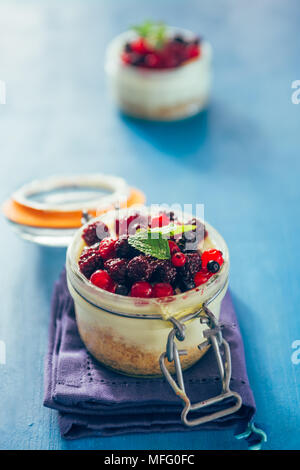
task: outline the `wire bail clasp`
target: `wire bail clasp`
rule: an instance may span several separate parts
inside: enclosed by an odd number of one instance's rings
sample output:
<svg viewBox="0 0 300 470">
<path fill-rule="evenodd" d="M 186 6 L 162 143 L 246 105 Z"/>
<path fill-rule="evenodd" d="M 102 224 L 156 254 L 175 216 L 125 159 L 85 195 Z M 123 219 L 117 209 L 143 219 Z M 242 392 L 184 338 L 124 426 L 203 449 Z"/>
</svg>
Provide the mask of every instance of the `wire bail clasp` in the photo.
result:
<svg viewBox="0 0 300 470">
<path fill-rule="evenodd" d="M 197 403 L 191 404 L 190 400 L 185 391 L 183 374 L 179 356 L 188 354 L 186 350 L 178 350 L 175 340 L 182 341 L 185 339 L 185 327 L 184 322 L 190 320 L 194 316 L 188 315 L 181 320 L 181 322 L 172 317 L 168 320 L 172 321 L 173 327 L 168 336 L 166 351 L 160 357 L 160 367 L 165 377 L 175 393 L 184 403 L 184 408 L 181 414 L 181 419 L 184 424 L 188 426 L 195 426 L 215 420 L 238 411 L 242 404 L 242 400 L 239 394 L 230 390 L 231 366 L 231 361 L 230 348 L 228 342 L 223 338 L 220 326 L 212 312 L 203 304 L 202 308 L 195 314 L 200 317 L 200 322 L 208 324 L 208 328 L 202 333 L 207 340 L 197 346 L 201 350 L 211 345 L 215 355 L 218 367 L 222 385 L 222 390 L 219 395 Z M 235 404 L 222 410 L 208 414 L 196 419 L 188 419 L 188 412 L 202 409 L 214 404 L 219 403 L 230 398 L 234 398 Z M 171 375 L 166 366 L 166 359 L 170 362 L 174 362 L 176 381 Z M 224 350 L 224 359 L 223 361 L 220 347 Z M 200 316 L 202 312 L 205 314 Z"/>
</svg>

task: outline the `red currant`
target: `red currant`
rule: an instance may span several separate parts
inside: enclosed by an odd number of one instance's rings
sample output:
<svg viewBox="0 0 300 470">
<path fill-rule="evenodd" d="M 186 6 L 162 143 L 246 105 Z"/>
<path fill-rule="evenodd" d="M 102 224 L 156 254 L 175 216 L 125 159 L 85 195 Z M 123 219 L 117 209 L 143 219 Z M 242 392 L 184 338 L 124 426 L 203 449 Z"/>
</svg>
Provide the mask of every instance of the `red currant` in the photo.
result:
<svg viewBox="0 0 300 470">
<path fill-rule="evenodd" d="M 133 51 L 140 54 L 145 54 L 149 52 L 150 52 L 149 46 L 147 44 L 143 38 L 138 38 L 130 44 L 132 51 Z"/>
<path fill-rule="evenodd" d="M 203 284 L 207 282 L 212 275 L 213 274 L 205 270 L 200 270 L 202 271 L 197 272 L 194 277 L 194 280 L 196 287 Z"/>
<path fill-rule="evenodd" d="M 189 44 L 186 49 L 187 57 L 189 58 L 193 58 L 199 56 L 199 46 L 195 44 Z"/>
<path fill-rule="evenodd" d="M 94 272 L 90 278 L 91 283 L 98 287 L 108 291 L 112 291 L 114 287 L 114 282 L 107 272 L 108 271 L 102 270 L 98 270 Z"/>
<path fill-rule="evenodd" d="M 152 296 L 152 286 L 148 282 L 140 281 L 132 285 L 131 291 L 130 294 L 131 297 L 135 297 L 148 298 Z"/>
<path fill-rule="evenodd" d="M 101 257 L 105 260 L 111 258 L 113 258 L 115 254 L 115 249 L 114 251 L 116 240 L 117 239 L 109 238 L 105 238 L 100 242 L 99 249 L 98 251 Z"/>
<path fill-rule="evenodd" d="M 150 224 L 152 229 L 155 228 L 162 227 L 170 224 L 170 219 L 164 214 L 162 214 L 160 215 L 151 219 L 151 224 Z"/>
<path fill-rule="evenodd" d="M 173 287 L 168 283 L 158 283 L 154 285 L 152 293 L 152 297 L 165 297 L 172 296 L 174 292 L 173 291 Z"/>
<path fill-rule="evenodd" d="M 177 244 L 172 240 L 168 240 L 169 247 L 171 255 L 172 255 L 177 252 L 180 252 L 180 250 Z"/>
<path fill-rule="evenodd" d="M 177 252 L 172 256 L 171 260 L 172 264 L 176 267 L 182 267 L 186 262 L 186 257 L 183 253 L 179 252 Z"/>
<path fill-rule="evenodd" d="M 207 263 L 210 261 L 216 261 L 220 266 L 223 264 L 224 260 L 221 251 L 214 249 L 210 249 L 212 250 L 204 251 L 202 254 L 201 261 L 202 259 L 202 268 L 205 269 L 207 268 Z"/>
</svg>

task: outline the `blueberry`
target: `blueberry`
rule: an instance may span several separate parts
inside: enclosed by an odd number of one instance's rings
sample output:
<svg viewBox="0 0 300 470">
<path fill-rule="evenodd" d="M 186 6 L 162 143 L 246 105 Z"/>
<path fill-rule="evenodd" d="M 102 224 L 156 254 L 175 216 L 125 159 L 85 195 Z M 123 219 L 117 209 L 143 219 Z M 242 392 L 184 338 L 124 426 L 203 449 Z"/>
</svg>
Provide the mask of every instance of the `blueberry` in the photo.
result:
<svg viewBox="0 0 300 470">
<path fill-rule="evenodd" d="M 116 287 L 115 292 L 116 294 L 126 296 L 128 295 L 129 289 L 128 290 L 127 286 L 120 284 L 119 283 Z"/>
<path fill-rule="evenodd" d="M 177 35 L 174 37 L 174 41 L 180 43 L 184 44 L 186 42 L 182 36 L 181 35 Z"/>
<path fill-rule="evenodd" d="M 192 289 L 195 288 L 195 283 L 193 279 L 187 278 L 181 278 L 179 282 L 179 286 L 181 290 L 182 291 L 184 292 Z"/>
<path fill-rule="evenodd" d="M 215 274 L 216 273 L 220 270 L 220 266 L 219 263 L 213 260 L 212 260 L 207 263 L 207 270 L 210 272 Z"/>
</svg>

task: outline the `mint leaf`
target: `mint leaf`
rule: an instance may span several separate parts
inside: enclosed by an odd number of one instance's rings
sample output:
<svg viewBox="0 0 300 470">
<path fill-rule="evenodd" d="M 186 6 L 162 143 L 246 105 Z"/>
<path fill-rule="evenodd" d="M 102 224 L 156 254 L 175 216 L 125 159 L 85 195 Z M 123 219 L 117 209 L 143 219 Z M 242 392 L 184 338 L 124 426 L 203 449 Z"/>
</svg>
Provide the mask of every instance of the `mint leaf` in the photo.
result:
<svg viewBox="0 0 300 470">
<path fill-rule="evenodd" d="M 188 232 L 196 229 L 196 225 L 174 225 L 173 224 L 162 227 L 155 228 L 150 230 L 151 233 L 161 233 L 164 239 L 165 238 L 169 238 L 173 236 L 178 235 L 182 233 Z"/>
<path fill-rule="evenodd" d="M 146 255 L 150 255 L 156 258 L 161 259 L 170 259 L 171 256 L 168 241 L 170 237 L 186 232 L 191 231 L 196 229 L 196 225 L 177 225 L 169 224 L 171 225 L 146 230 L 140 229 L 133 235 L 128 238 L 128 243 L 132 246 Z"/>
<path fill-rule="evenodd" d="M 167 38 L 167 32 L 166 25 L 162 22 L 153 22 L 148 20 L 143 23 L 139 25 L 132 26 L 131 30 L 133 30 L 141 37 L 146 39 L 148 43 L 156 49 L 161 48 L 164 44 Z"/>
<path fill-rule="evenodd" d="M 155 239 L 150 231 L 138 231 L 135 235 L 128 237 L 128 243 L 135 248 L 143 253 L 154 257 L 160 259 L 170 259 L 170 251 L 168 241 L 167 239 L 162 237 L 162 235 L 159 231 L 156 235 Z"/>
</svg>

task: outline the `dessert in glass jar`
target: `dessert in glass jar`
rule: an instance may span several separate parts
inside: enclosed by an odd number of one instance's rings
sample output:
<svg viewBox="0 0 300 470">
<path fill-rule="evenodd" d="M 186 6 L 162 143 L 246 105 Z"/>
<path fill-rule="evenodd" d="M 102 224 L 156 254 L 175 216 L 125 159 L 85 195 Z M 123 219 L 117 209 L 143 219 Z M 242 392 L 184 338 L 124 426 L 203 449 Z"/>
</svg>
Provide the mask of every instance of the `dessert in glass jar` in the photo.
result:
<svg viewBox="0 0 300 470">
<path fill-rule="evenodd" d="M 225 241 L 214 228 L 189 214 L 177 215 L 172 212 L 159 212 L 155 214 L 147 208 L 141 207 L 108 212 L 101 217 L 91 220 L 78 231 L 68 249 L 66 262 L 68 286 L 74 302 L 77 323 L 80 335 L 89 352 L 103 364 L 121 373 L 140 376 L 161 376 L 159 360 L 166 347 L 168 336 L 173 327 L 171 319 L 177 320 L 199 311 L 204 302 L 210 301 L 209 308 L 218 321 L 221 303 L 227 289 L 229 266 L 229 255 Z M 186 334 L 181 346 L 187 351 L 180 359 L 183 370 L 191 366 L 205 353 L 208 347 L 199 349 L 199 344 L 206 342 L 203 333 L 207 326 L 199 321 L 199 316 L 185 322 Z M 167 367 L 170 372 L 174 372 L 174 365 L 168 362 Z"/>
<path fill-rule="evenodd" d="M 110 43 L 107 49 L 106 67 L 110 88 L 117 104 L 126 114 L 144 119 L 157 120 L 175 120 L 189 117 L 205 109 L 209 100 L 211 85 L 211 63 L 212 49 L 210 44 L 205 40 L 201 39 L 192 32 L 181 28 L 169 27 L 160 23 L 146 22 L 118 36 Z"/>
</svg>

